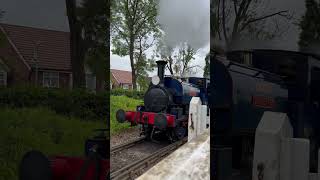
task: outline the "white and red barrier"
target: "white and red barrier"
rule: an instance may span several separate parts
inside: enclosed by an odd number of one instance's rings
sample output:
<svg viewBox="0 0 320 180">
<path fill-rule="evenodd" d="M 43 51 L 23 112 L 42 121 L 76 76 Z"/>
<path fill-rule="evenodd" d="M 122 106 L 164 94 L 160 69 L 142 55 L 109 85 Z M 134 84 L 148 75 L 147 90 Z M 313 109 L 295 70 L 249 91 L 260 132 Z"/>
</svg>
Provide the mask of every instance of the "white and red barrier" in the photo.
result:
<svg viewBox="0 0 320 180">
<path fill-rule="evenodd" d="M 207 116 L 207 105 L 202 105 L 201 99 L 198 97 L 193 97 L 190 102 L 189 110 L 188 129 L 188 141 L 190 141 L 199 135 L 201 135 L 207 128 L 207 124 L 209 124 L 210 120 L 210 116 Z"/>
<path fill-rule="evenodd" d="M 310 147 L 308 139 L 297 138 L 293 138 L 293 130 L 288 117 L 285 113 L 265 112 L 256 130 L 254 153 L 253 170 L 252 168 L 253 176 L 253 180 L 320 180 L 319 168 L 318 173 L 309 173 L 309 149 Z"/>
</svg>

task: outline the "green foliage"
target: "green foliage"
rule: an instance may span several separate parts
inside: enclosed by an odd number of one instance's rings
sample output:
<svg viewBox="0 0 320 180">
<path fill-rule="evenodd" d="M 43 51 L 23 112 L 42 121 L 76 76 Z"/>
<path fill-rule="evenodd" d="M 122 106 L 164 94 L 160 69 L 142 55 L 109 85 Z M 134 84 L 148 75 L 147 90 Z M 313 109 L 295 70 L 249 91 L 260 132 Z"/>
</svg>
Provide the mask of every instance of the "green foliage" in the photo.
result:
<svg viewBox="0 0 320 180">
<path fill-rule="evenodd" d="M 128 123 L 118 123 L 116 119 L 116 114 L 117 110 L 122 109 L 126 110 L 130 110 L 134 111 L 136 110 L 136 106 L 141 105 L 143 105 L 143 101 L 141 100 L 134 99 L 124 96 L 111 96 L 111 100 L 110 117 L 110 129 L 111 135 L 118 133 L 126 129 L 131 128 L 130 124 Z"/>
<path fill-rule="evenodd" d="M 0 107 L 22 108 L 25 107 L 40 107 L 44 106 L 49 108 L 60 114 L 68 116 L 73 116 L 88 120 L 96 120 L 105 121 L 108 114 L 108 110 L 109 104 L 107 100 L 108 93 L 102 93 L 96 94 L 90 93 L 84 90 L 75 90 L 71 91 L 59 89 L 49 89 L 29 87 L 16 87 L 14 88 L 4 88 L 0 89 Z"/>
<path fill-rule="evenodd" d="M 111 22 L 112 48 L 112 53 L 121 56 L 125 56 L 129 55 L 130 61 L 131 69 L 133 73 L 133 88 L 136 88 L 137 77 L 143 77 L 148 71 L 153 69 L 152 63 L 152 59 L 148 59 L 146 55 L 146 51 L 153 45 L 154 41 L 150 41 L 159 38 L 160 34 L 159 25 L 156 20 L 157 12 L 157 0 L 134 0 L 130 1 L 124 0 L 111 0 Z"/>
<path fill-rule="evenodd" d="M 130 98 L 142 100 L 144 96 L 145 92 L 143 91 L 132 90 L 118 89 L 112 89 L 110 93 L 113 96 L 126 96 Z"/>
<path fill-rule="evenodd" d="M 108 74 L 109 65 L 109 61 L 106 61 L 106 57 L 109 57 L 108 53 L 109 51 L 109 41 L 106 40 L 109 39 L 109 24 L 107 16 L 107 12 L 109 11 L 109 7 L 107 5 L 105 0 L 84 0 L 81 4 L 82 6 L 77 8 L 79 18 L 83 28 L 84 32 L 84 37 L 85 45 L 87 46 L 87 50 L 85 58 L 85 63 L 89 66 L 91 71 L 96 75 L 100 77 L 105 77 L 101 79 L 106 79 L 109 73 Z"/>
<path fill-rule="evenodd" d="M 64 116 L 58 115 L 52 111 L 45 108 L 24 108 L 20 109 L 0 108 L 0 117 L 1 121 L 0 126 L 0 177 L 6 180 L 18 179 L 17 175 L 18 169 L 17 169 L 22 157 L 27 151 L 34 150 L 38 150 L 49 156 L 53 155 L 82 156 L 84 155 L 84 142 L 92 133 L 93 129 L 103 128 L 106 124 L 102 122 L 83 121 L 75 118 L 69 118 Z"/>
<path fill-rule="evenodd" d="M 137 81 L 140 86 L 140 90 L 142 91 L 146 91 L 148 89 L 150 82 L 149 77 L 148 79 L 148 75 L 144 75 L 146 76 L 139 76 L 137 80 Z"/>
<path fill-rule="evenodd" d="M 320 41 L 320 3 L 319 3 L 314 0 L 307 0 L 305 1 L 306 5 L 306 9 L 305 14 L 302 18 L 300 25 L 301 30 L 299 43 L 300 49 L 304 50 L 306 48 L 312 48 L 311 46 Z"/>
<path fill-rule="evenodd" d="M 210 73 L 210 53 L 208 53 L 205 58 L 205 64 L 203 77 L 208 77 L 209 79 Z"/>
</svg>

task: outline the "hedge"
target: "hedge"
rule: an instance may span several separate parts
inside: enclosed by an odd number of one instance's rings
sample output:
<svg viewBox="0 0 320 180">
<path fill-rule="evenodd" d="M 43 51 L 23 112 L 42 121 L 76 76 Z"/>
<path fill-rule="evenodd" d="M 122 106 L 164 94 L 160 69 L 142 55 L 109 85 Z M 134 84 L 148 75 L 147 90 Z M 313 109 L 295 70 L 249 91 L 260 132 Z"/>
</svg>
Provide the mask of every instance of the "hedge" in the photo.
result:
<svg viewBox="0 0 320 180">
<path fill-rule="evenodd" d="M 109 93 L 102 93 L 96 94 L 88 92 L 84 90 L 70 90 L 54 89 L 40 88 L 28 87 L 20 88 L 14 87 L 16 88 L 0 88 L 0 107 L 20 108 L 29 107 L 48 107 L 53 110 L 57 113 L 62 115 L 78 117 L 82 119 L 91 120 L 106 120 L 106 117 L 108 117 L 109 102 L 108 101 L 109 97 Z"/>
<path fill-rule="evenodd" d="M 123 95 L 131 98 L 138 99 L 143 99 L 144 97 L 145 91 L 128 90 L 121 89 L 112 89 L 111 91 L 111 95 L 115 96 L 119 96 Z"/>
</svg>

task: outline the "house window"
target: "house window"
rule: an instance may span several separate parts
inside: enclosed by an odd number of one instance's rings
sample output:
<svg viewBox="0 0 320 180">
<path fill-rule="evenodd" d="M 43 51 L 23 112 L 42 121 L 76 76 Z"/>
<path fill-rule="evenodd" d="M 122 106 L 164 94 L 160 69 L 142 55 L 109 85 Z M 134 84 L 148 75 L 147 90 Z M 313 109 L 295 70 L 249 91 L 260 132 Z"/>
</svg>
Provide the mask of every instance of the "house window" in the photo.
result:
<svg viewBox="0 0 320 180">
<path fill-rule="evenodd" d="M 127 84 L 123 84 L 123 89 L 127 89 L 125 90 L 129 89 L 129 85 Z"/>
<path fill-rule="evenodd" d="M 90 74 L 86 74 L 86 87 L 87 89 L 95 91 L 96 89 L 96 77 L 94 75 Z"/>
<path fill-rule="evenodd" d="M 7 73 L 4 71 L 0 70 L 0 87 L 5 87 L 7 84 Z"/>
<path fill-rule="evenodd" d="M 56 88 L 60 87 L 59 86 L 59 72 L 43 72 L 43 87 Z"/>
</svg>

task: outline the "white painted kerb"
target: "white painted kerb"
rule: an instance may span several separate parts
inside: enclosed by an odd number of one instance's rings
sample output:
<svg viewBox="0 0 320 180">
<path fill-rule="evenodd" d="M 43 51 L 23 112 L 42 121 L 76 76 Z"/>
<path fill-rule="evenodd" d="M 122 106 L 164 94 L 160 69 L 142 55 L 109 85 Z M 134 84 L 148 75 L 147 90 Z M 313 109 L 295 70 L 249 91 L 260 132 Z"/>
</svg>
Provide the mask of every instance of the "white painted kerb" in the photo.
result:
<svg viewBox="0 0 320 180">
<path fill-rule="evenodd" d="M 210 140 L 209 131 L 205 131 L 203 134 L 197 137 L 184 145 L 168 156 L 149 170 L 144 174 L 136 180 L 196 180 L 194 179 L 201 180 L 210 180 Z"/>
</svg>

